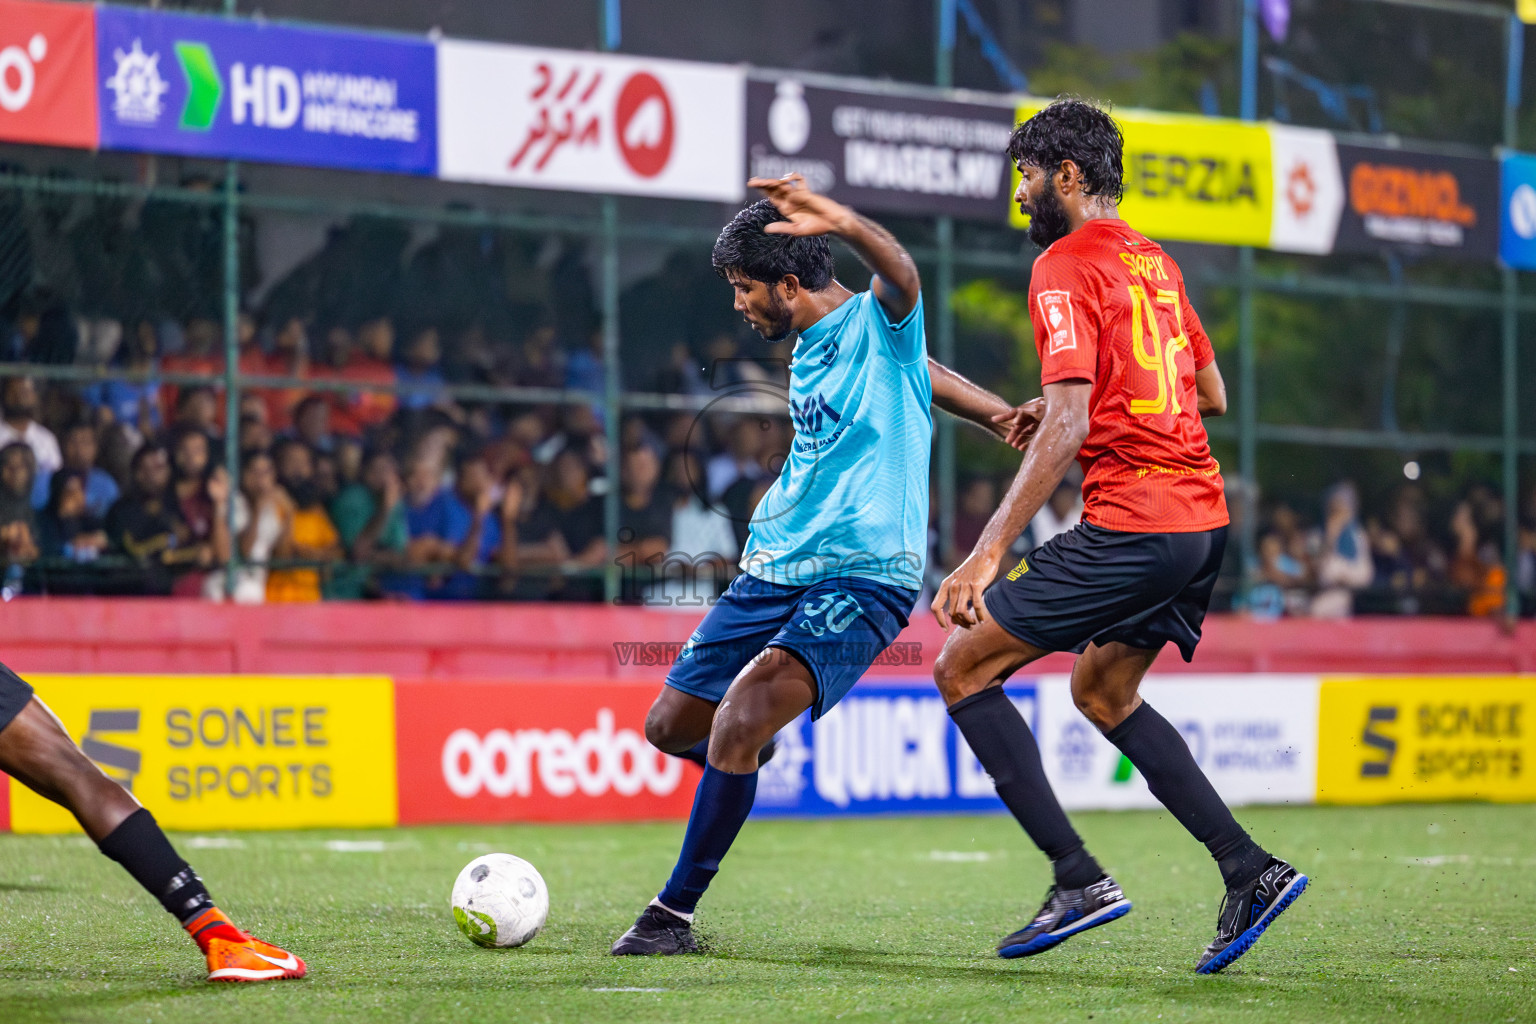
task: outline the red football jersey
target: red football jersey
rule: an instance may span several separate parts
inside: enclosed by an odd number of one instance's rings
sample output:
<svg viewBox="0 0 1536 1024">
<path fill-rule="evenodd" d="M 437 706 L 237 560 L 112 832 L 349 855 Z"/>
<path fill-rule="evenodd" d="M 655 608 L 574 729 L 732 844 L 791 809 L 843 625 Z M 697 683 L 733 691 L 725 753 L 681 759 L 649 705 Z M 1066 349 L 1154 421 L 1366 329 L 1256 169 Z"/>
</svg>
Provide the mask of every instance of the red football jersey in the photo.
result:
<svg viewBox="0 0 1536 1024">
<path fill-rule="evenodd" d="M 1188 300 L 1180 269 L 1161 247 L 1119 220 L 1093 220 L 1053 244 L 1035 260 L 1030 289 L 1031 309 L 1043 385 L 1074 378 L 1092 382 L 1089 434 L 1077 458 L 1084 471 L 1084 520 L 1103 528 L 1120 531 L 1180 533 L 1210 530 L 1229 523 L 1219 465 L 1213 457 L 1198 408 L 1195 373 L 1215 359 L 1211 344 Z"/>
</svg>

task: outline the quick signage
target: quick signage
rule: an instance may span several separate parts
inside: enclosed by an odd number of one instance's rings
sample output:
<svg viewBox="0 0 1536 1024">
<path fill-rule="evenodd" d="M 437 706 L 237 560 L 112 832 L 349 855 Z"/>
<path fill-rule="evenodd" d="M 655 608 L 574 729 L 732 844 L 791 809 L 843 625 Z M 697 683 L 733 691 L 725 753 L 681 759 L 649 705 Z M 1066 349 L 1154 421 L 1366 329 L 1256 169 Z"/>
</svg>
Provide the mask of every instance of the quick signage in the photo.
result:
<svg viewBox="0 0 1536 1024">
<path fill-rule="evenodd" d="M 1403 248 L 1465 259 L 1492 261 L 1497 257 L 1499 242 L 1499 163 L 1487 158 L 1452 156 L 1341 144 L 1337 149 L 1347 196 L 1335 246 L 1339 252 L 1374 252 L 1389 248 Z"/>
<path fill-rule="evenodd" d="M 944 215 L 994 222 L 1011 186 L 1005 150 L 1014 121 L 1012 108 L 822 88 L 785 77 L 768 81 L 754 80 L 747 83 L 747 165 L 751 176 L 778 177 L 795 171 L 804 174 L 810 187 L 857 208 L 918 216 Z"/>
<path fill-rule="evenodd" d="M 429 42 L 102 6 L 97 15 L 97 94 L 102 148 L 238 159 L 372 171 L 431 174 L 436 170 L 437 116 L 435 47 Z"/>
</svg>

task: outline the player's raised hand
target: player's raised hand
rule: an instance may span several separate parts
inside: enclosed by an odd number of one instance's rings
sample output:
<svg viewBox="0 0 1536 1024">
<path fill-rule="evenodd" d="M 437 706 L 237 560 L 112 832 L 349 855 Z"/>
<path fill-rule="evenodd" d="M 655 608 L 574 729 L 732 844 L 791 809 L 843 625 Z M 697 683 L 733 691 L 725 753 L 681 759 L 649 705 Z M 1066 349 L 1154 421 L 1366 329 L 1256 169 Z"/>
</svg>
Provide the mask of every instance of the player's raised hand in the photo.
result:
<svg viewBox="0 0 1536 1024">
<path fill-rule="evenodd" d="M 984 592 L 996 577 L 998 566 L 994 559 L 979 558 L 974 552 L 943 581 L 931 606 L 939 625 L 947 632 L 952 623 L 966 629 L 988 620 L 983 597 Z"/>
<path fill-rule="evenodd" d="M 751 178 L 747 186 L 761 190 L 786 220 L 768 224 L 764 229 L 765 233 L 812 236 L 837 232 L 852 214 L 847 207 L 809 189 L 802 174 L 792 173 L 781 178 Z"/>
<path fill-rule="evenodd" d="M 1026 449 L 1029 442 L 1038 429 L 1045 413 L 1045 400 L 1041 396 L 1024 403 L 1006 412 L 992 417 L 992 421 L 1005 429 L 1004 440 L 1011 446 L 1021 451 Z"/>
</svg>

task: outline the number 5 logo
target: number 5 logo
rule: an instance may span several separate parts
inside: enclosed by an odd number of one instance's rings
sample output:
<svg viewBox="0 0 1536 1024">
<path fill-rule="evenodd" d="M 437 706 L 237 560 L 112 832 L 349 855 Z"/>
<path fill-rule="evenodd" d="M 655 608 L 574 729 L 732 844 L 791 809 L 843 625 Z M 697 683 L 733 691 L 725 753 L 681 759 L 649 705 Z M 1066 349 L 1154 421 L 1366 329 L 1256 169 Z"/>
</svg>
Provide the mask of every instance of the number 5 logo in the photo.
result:
<svg viewBox="0 0 1536 1024">
<path fill-rule="evenodd" d="M 1383 756 L 1375 760 L 1362 761 L 1360 772 L 1361 778 L 1380 778 L 1388 776 L 1397 750 L 1397 741 L 1393 738 L 1376 731 L 1379 725 L 1396 722 L 1399 709 L 1395 706 L 1371 706 L 1368 711 L 1367 721 L 1362 732 L 1361 740 L 1364 745 L 1381 751 Z"/>
<path fill-rule="evenodd" d="M 819 637 L 829 631 L 840 634 L 856 621 L 864 613 L 857 599 L 843 591 L 834 590 L 820 597 L 807 601 L 803 608 L 806 618 L 800 622 L 800 627 Z M 817 618 L 821 618 L 821 626 L 815 623 Z"/>
</svg>

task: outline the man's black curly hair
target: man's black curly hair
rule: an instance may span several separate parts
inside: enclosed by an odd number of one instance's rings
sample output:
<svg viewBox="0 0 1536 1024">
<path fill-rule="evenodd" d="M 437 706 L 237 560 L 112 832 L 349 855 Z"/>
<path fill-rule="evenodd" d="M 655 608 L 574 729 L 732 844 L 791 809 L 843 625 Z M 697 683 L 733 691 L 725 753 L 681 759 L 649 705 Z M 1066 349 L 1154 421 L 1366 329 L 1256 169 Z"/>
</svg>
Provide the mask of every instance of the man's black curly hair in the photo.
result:
<svg viewBox="0 0 1536 1024">
<path fill-rule="evenodd" d="M 1103 196 L 1118 202 L 1123 198 L 1123 136 L 1118 125 L 1106 111 L 1092 102 L 1073 97 L 1059 98 L 1014 128 L 1006 152 L 1014 163 L 1035 166 L 1053 174 L 1064 160 L 1073 160 L 1082 171 L 1085 194 Z"/>
<path fill-rule="evenodd" d="M 713 248 L 712 265 L 722 278 L 732 269 L 751 279 L 774 285 L 788 275 L 795 275 L 802 287 L 814 292 L 824 289 L 833 280 L 833 260 L 830 248 L 824 237 L 769 234 L 763 230 L 768 223 L 786 220 L 768 199 L 762 199 L 742 209 L 722 230 Z"/>
</svg>

